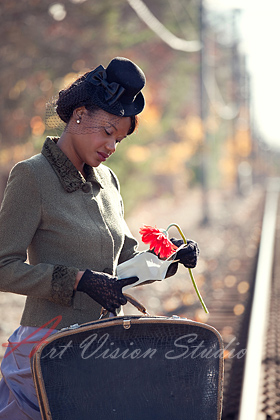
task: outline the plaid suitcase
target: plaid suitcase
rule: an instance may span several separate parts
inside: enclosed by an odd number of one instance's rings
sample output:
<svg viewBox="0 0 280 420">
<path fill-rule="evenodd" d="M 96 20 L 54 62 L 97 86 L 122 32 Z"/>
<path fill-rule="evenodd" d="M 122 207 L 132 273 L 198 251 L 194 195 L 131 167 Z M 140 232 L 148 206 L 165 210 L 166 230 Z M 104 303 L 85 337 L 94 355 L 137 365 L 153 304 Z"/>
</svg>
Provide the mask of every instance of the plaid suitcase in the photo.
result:
<svg viewBox="0 0 280 420">
<path fill-rule="evenodd" d="M 64 329 L 48 338 L 38 346 L 31 360 L 31 366 L 43 420 L 107 420 L 111 419 L 122 420 L 216 420 L 221 418 L 223 366 L 223 347 L 220 335 L 214 328 L 208 325 L 177 317 L 122 316 L 97 321 Z"/>
</svg>

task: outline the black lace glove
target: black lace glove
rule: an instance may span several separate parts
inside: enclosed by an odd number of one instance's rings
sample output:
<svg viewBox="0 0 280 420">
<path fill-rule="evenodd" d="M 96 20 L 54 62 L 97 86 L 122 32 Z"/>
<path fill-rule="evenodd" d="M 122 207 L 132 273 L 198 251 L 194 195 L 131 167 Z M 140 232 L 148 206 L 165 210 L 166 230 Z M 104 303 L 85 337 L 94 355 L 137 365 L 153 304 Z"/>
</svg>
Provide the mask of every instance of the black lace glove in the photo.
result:
<svg viewBox="0 0 280 420">
<path fill-rule="evenodd" d="M 196 266 L 199 253 L 199 249 L 197 243 L 191 240 L 187 240 L 187 246 L 184 248 L 178 251 L 177 255 L 175 259 L 175 260 L 179 259 L 179 263 L 183 264 L 186 268 L 193 268 Z M 170 240 L 175 246 L 179 247 L 184 244 L 184 241 L 180 239 L 172 238 Z"/>
<path fill-rule="evenodd" d="M 138 277 L 131 277 L 119 280 L 117 277 L 104 273 L 100 272 L 95 272 L 87 269 L 84 273 L 79 282 L 77 287 L 77 291 L 80 291 L 88 294 L 91 298 L 97 302 L 103 307 L 116 316 L 116 308 L 126 304 L 127 300 L 121 291 L 123 287 L 134 283 L 138 281 Z"/>
</svg>

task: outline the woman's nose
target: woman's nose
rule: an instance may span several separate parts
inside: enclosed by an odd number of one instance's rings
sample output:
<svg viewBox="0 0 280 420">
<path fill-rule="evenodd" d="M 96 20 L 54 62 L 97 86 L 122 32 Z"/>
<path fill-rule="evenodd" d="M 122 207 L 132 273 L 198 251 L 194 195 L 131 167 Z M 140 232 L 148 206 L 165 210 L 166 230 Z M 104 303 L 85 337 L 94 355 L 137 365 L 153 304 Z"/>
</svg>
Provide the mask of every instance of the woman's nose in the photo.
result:
<svg viewBox="0 0 280 420">
<path fill-rule="evenodd" d="M 105 148 L 106 146 L 106 148 L 111 154 L 115 152 L 116 148 L 116 141 L 114 139 L 110 139 L 106 144 Z"/>
</svg>

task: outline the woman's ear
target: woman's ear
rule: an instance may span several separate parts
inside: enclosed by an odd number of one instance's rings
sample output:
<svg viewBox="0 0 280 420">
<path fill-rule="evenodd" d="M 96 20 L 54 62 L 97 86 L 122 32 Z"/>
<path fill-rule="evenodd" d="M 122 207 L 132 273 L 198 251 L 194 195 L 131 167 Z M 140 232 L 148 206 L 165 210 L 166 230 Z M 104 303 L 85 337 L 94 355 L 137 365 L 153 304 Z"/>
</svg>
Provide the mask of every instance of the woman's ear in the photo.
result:
<svg viewBox="0 0 280 420">
<path fill-rule="evenodd" d="M 76 120 L 81 120 L 82 116 L 85 114 L 86 110 L 86 109 L 83 105 L 82 107 L 76 108 L 73 112 L 73 118 Z"/>
</svg>

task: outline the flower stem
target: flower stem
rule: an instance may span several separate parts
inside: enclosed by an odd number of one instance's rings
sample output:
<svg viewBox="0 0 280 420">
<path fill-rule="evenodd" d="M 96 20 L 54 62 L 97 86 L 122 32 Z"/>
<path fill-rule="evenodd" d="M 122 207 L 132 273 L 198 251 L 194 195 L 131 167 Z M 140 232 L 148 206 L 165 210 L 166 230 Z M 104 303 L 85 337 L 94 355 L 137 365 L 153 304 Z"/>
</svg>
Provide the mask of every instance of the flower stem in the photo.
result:
<svg viewBox="0 0 280 420">
<path fill-rule="evenodd" d="M 192 272 L 190 268 L 188 268 L 190 277 L 191 279 L 195 290 L 202 306 L 205 312 L 205 313 L 209 313 L 209 312 L 198 289 L 197 285 L 193 276 Z M 166 231 L 167 231 L 172 227 L 176 227 L 180 234 L 185 244 L 187 244 L 187 241 L 181 229 L 178 224 L 174 223 L 172 223 L 167 227 Z"/>
<path fill-rule="evenodd" d="M 196 283 L 191 270 L 192 269 L 188 268 L 191 279 L 196 292 L 202 306 L 205 312 L 206 313 L 208 314 L 209 312 L 207 308 L 199 291 Z"/>
</svg>

